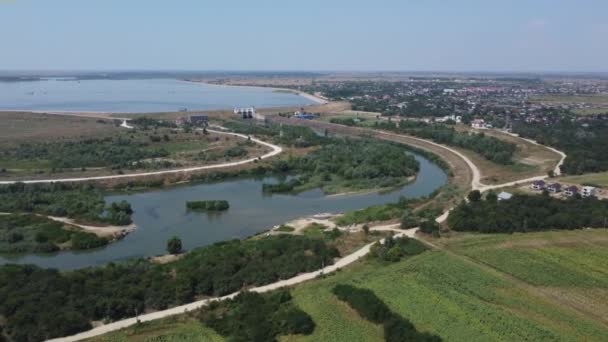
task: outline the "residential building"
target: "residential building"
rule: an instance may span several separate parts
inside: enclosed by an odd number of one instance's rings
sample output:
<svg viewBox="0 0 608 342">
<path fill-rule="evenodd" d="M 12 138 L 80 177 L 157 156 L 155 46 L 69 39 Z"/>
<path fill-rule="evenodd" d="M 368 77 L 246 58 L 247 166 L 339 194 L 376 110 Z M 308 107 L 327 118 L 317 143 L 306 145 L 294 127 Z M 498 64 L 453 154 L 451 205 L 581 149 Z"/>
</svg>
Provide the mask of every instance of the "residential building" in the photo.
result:
<svg viewBox="0 0 608 342">
<path fill-rule="evenodd" d="M 554 184 L 551 184 L 547 187 L 548 191 L 553 193 L 557 193 L 561 192 L 562 188 L 561 184 L 557 183 L 552 183 Z"/>
<path fill-rule="evenodd" d="M 594 196 L 596 192 L 596 188 L 591 186 L 584 186 L 582 189 L 581 193 L 583 197 L 589 197 Z"/>
<path fill-rule="evenodd" d="M 485 121 L 482 119 L 473 119 L 475 120 L 471 121 L 471 127 L 477 129 L 484 129 L 486 128 Z"/>
<path fill-rule="evenodd" d="M 577 187 L 575 186 L 569 186 L 565 188 L 564 193 L 565 195 L 570 197 L 575 196 L 578 192 L 579 191 Z"/>
<path fill-rule="evenodd" d="M 504 192 L 499 193 L 497 197 L 498 199 L 498 201 L 502 201 L 511 199 L 514 196 L 510 193 L 506 192 L 502 191 Z"/>
<path fill-rule="evenodd" d="M 256 111 L 255 107 L 244 107 L 242 108 L 234 108 L 234 114 L 236 114 L 240 116 L 244 119 L 248 119 L 252 118 L 256 115 Z"/>
<path fill-rule="evenodd" d="M 189 118 L 189 122 L 193 125 L 198 126 L 207 126 L 209 120 L 208 115 L 191 115 Z"/>
<path fill-rule="evenodd" d="M 534 181 L 531 186 L 532 189 L 535 190 L 544 190 L 546 185 L 546 183 L 544 181 L 540 180 L 536 181 Z"/>
</svg>

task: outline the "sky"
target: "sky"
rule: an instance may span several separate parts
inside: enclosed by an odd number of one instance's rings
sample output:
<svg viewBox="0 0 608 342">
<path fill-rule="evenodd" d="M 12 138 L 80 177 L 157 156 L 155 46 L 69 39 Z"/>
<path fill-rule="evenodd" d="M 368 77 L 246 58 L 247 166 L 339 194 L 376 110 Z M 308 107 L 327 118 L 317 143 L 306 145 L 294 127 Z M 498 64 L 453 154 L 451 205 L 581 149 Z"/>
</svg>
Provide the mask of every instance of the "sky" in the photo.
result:
<svg viewBox="0 0 608 342">
<path fill-rule="evenodd" d="M 464 71 L 529 72 L 564 71 L 579 72 L 608 71 L 608 1 L 604 0 L 318 0 L 293 1 L 283 0 L 25 0 L 0 0 L 0 70 L 231 70 L 348 71 Z"/>
</svg>

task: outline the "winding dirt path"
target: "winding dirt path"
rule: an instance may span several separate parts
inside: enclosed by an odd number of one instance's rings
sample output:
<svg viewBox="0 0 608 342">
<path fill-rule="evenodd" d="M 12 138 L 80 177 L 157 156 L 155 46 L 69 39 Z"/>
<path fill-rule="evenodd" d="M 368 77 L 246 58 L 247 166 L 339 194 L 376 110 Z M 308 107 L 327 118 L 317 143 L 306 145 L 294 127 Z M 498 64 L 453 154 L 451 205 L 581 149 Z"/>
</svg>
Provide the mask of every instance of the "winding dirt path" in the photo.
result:
<svg viewBox="0 0 608 342">
<path fill-rule="evenodd" d="M 265 159 L 273 157 L 283 152 L 283 149 L 279 146 L 242 134 L 209 129 L 208 131 L 218 134 L 231 135 L 246 139 L 250 138 L 254 142 L 271 148 L 272 151 L 259 157 L 251 158 L 244 160 L 219 164 L 201 166 L 177 169 L 159 171 L 128 174 L 89 177 L 71 178 L 45 179 L 37 180 L 22 180 L 0 181 L 1 185 L 20 183 L 25 183 L 29 184 L 38 183 L 76 182 L 117 179 L 132 178 L 158 175 L 171 174 L 221 168 L 237 166 L 253 162 L 259 159 Z"/>
</svg>

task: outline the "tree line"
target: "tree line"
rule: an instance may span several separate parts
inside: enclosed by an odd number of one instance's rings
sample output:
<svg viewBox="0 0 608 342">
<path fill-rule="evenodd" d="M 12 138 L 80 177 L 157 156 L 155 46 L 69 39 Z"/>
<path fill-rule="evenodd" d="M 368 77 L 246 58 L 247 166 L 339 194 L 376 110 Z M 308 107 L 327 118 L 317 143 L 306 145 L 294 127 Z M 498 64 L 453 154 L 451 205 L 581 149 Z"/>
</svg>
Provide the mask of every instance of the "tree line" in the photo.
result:
<svg viewBox="0 0 608 342">
<path fill-rule="evenodd" d="M 16 212 L 35 213 L 53 216 L 66 217 L 98 223 L 105 223 L 115 225 L 126 225 L 131 223 L 132 208 L 128 202 L 112 203 L 106 206 L 102 192 L 92 184 L 73 184 L 63 183 L 35 184 L 15 183 L 13 184 L 0 186 L 0 212 Z"/>
<path fill-rule="evenodd" d="M 515 194 L 510 200 L 496 201 L 496 195 L 491 193 L 487 195 L 485 199 L 471 196 L 477 200 L 462 203 L 450 212 L 447 222 L 450 228 L 457 231 L 475 231 L 483 233 L 501 233 L 524 232 L 560 229 L 601 228 L 606 227 L 608 218 L 608 201 L 595 198 L 572 198 L 565 200 L 558 199 L 543 195 L 525 195 Z"/>
<path fill-rule="evenodd" d="M 394 122 L 376 122 L 374 126 L 376 128 L 407 134 L 426 139 L 442 144 L 460 147 L 476 152 L 488 160 L 505 165 L 513 163 L 512 158 L 516 150 L 516 145 L 512 143 L 503 141 L 494 137 L 487 136 L 483 133 L 476 133 L 458 132 L 452 127 L 441 124 L 430 124 L 418 121 L 401 120 L 398 124 Z"/>
<path fill-rule="evenodd" d="M 311 317 L 293 304 L 291 295 L 288 290 L 278 290 L 265 294 L 250 292 L 242 292 L 233 299 L 221 302 L 213 302 L 207 309 L 202 309 L 198 315 L 202 323 L 216 331 L 221 335 L 235 342 L 274 342 L 279 335 L 294 335 L 298 334 L 309 335 L 314 331 L 315 324 Z"/>
<path fill-rule="evenodd" d="M 572 117 L 567 116 L 549 126 L 542 123 L 519 123 L 513 126 L 513 130 L 521 136 L 535 140 L 542 144 L 554 147 L 565 152 L 567 156 L 561 168 L 562 172 L 568 174 L 580 174 L 592 172 L 608 171 L 608 149 L 599 147 L 608 146 L 608 123 L 604 120 L 592 120 L 589 122 L 582 122 L 574 121 Z"/>
<path fill-rule="evenodd" d="M 302 236 L 280 235 L 258 239 L 226 241 L 191 251 L 175 262 L 164 264 L 154 264 L 142 259 L 65 272 L 28 265 L 5 265 L 0 267 L 0 312 L 5 319 L 2 323 L 5 334 L 15 341 L 38 341 L 60 336 L 70 335 L 91 328 L 90 322 L 99 320 L 112 321 L 142 313 L 146 310 L 160 310 L 189 302 L 202 296 L 222 296 L 250 286 L 257 286 L 292 277 L 302 272 L 308 272 L 333 263 L 334 258 L 339 256 L 338 250 L 323 241 Z"/>
<path fill-rule="evenodd" d="M 390 342 L 417 341 L 433 342 L 442 340 L 439 336 L 428 333 L 419 332 L 410 321 L 393 312 L 387 305 L 370 290 L 359 288 L 350 285 L 340 284 L 334 287 L 332 291 L 340 300 L 347 303 L 364 318 L 373 323 L 383 325 L 385 341 Z"/>
</svg>

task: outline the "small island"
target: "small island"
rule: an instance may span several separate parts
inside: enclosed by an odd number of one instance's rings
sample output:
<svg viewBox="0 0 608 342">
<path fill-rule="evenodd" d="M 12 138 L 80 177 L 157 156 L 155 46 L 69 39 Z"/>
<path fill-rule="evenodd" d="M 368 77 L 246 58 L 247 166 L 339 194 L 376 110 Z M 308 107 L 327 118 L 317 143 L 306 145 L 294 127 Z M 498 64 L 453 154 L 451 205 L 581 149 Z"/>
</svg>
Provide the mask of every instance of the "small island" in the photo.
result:
<svg viewBox="0 0 608 342">
<path fill-rule="evenodd" d="M 186 203 L 187 210 L 202 211 L 224 211 L 229 209 L 229 202 L 225 200 L 208 200 L 204 201 L 190 201 Z"/>
</svg>

